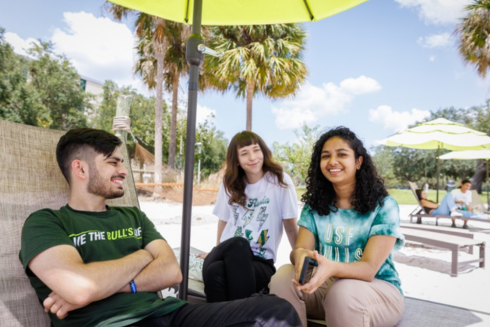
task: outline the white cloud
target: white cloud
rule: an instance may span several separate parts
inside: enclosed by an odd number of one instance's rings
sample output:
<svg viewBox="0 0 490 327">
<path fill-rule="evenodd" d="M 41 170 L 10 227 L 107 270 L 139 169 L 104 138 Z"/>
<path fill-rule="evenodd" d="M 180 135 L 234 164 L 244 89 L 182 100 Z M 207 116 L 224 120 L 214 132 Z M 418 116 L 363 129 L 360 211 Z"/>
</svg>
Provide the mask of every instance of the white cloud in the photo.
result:
<svg viewBox="0 0 490 327">
<path fill-rule="evenodd" d="M 143 94 L 154 94 L 154 91 L 149 92 L 140 80 L 134 77 L 132 71 L 134 63 L 135 49 L 135 38 L 130 30 L 126 25 L 114 22 L 104 17 L 97 18 L 92 14 L 83 12 L 75 13 L 67 12 L 63 14 L 65 27 L 61 28 L 56 28 L 49 39 L 43 41 L 52 41 L 54 45 L 54 52 L 61 54 L 65 54 L 80 75 L 102 82 L 109 80 L 116 82 L 119 86 L 130 85 Z M 30 43 L 37 40 L 30 38 L 24 40 L 14 33 L 5 33 L 5 40 L 12 45 L 17 53 L 26 54 L 23 49 L 30 47 Z"/>
<path fill-rule="evenodd" d="M 458 19 L 464 16 L 464 7 L 472 2 L 472 0 L 394 0 L 397 2 L 403 7 L 414 8 L 419 12 L 419 17 L 427 24 L 453 24 L 458 22 Z"/>
<path fill-rule="evenodd" d="M 425 37 L 421 37 L 418 39 L 418 43 L 422 46 L 428 48 L 443 47 L 447 46 L 451 44 L 451 34 L 449 33 L 443 33 L 441 34 L 432 35 Z"/>
<path fill-rule="evenodd" d="M 272 107 L 272 111 L 276 116 L 276 126 L 280 129 L 286 129 L 297 128 L 305 123 L 309 124 L 314 122 L 326 115 L 337 115 L 345 110 L 348 105 L 353 99 L 357 95 L 375 92 L 382 88 L 377 81 L 364 75 L 357 78 L 351 78 L 343 80 L 339 85 L 332 83 L 324 83 L 321 87 L 315 86 L 309 83 L 304 84 L 294 99 L 283 101 L 279 107 Z"/>
<path fill-rule="evenodd" d="M 209 108 L 205 106 L 200 106 L 198 103 L 197 108 L 197 113 L 196 120 L 197 124 L 202 123 L 203 123 L 207 120 L 212 120 L 216 115 L 216 110 L 212 109 Z"/>
<path fill-rule="evenodd" d="M 413 108 L 410 113 L 407 111 L 403 112 L 399 112 L 393 111 L 391 107 L 386 105 L 382 105 L 375 109 L 371 109 L 369 112 L 369 121 L 377 123 L 381 123 L 384 125 L 384 129 L 393 132 L 397 132 L 405 130 L 410 125 L 425 118 L 430 116 L 430 112 Z"/>
<path fill-rule="evenodd" d="M 132 70 L 134 57 L 134 51 L 135 39 L 132 33 L 126 25 L 114 22 L 107 18 L 103 17 L 97 18 L 91 14 L 83 12 L 73 13 L 63 13 L 65 23 L 68 27 L 64 29 L 58 28 L 54 30 L 51 40 L 55 45 L 55 51 L 59 53 L 64 53 L 71 61 L 80 74 L 102 81 L 110 79 L 116 82 L 120 85 L 132 85 L 137 86 L 133 78 Z"/>
<path fill-rule="evenodd" d="M 16 34 L 15 33 L 7 32 L 4 36 L 6 42 L 10 44 L 13 48 L 16 53 L 21 55 L 28 56 L 26 51 L 27 49 L 32 47 L 33 43 L 39 44 L 38 40 L 31 38 L 23 39 Z"/>
<path fill-rule="evenodd" d="M 356 95 L 373 92 L 377 91 L 381 89 L 381 87 L 377 81 L 373 79 L 369 78 L 365 76 L 361 76 L 357 79 L 351 78 L 345 79 L 340 83 L 340 87 L 350 93 Z"/>
<path fill-rule="evenodd" d="M 436 58 L 434 55 L 433 55 L 429 57 L 429 61 L 434 62 Z"/>
</svg>

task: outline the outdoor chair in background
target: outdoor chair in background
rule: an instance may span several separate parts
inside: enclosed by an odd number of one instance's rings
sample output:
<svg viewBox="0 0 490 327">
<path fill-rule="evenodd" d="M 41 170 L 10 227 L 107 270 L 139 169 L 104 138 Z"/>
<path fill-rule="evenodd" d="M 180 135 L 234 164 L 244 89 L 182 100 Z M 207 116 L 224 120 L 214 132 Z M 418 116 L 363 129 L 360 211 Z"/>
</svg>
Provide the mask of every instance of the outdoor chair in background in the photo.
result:
<svg viewBox="0 0 490 327">
<path fill-rule="evenodd" d="M 58 209 L 68 203 L 69 195 L 69 186 L 57 166 L 55 151 L 58 140 L 65 132 L 23 125 L 0 120 L 0 199 L 1 225 L 4 232 L 0 235 L 0 316 L 1 326 L 15 327 L 20 326 L 41 327 L 50 326 L 48 315 L 44 312 L 19 260 L 21 230 L 26 219 L 32 212 L 44 208 Z M 108 201 L 109 205 L 126 206 L 139 206 L 132 174 L 128 174 L 124 182 L 125 195 L 118 199 Z M 121 148 L 124 158 L 128 157 L 126 146 Z M 130 171 L 130 160 L 124 160 L 126 167 Z"/>
<path fill-rule="evenodd" d="M 477 190 L 471 190 L 472 194 L 472 201 L 469 206 L 473 208 L 478 206 L 481 208 L 481 212 L 484 213 L 489 214 L 490 212 L 486 206 L 485 206 L 478 193 Z"/>
<path fill-rule="evenodd" d="M 417 201 L 418 205 L 409 215 L 410 219 L 410 223 L 413 223 L 413 219 L 416 218 L 416 224 L 422 224 L 422 218 L 431 218 L 435 219 L 435 225 L 438 226 L 438 220 L 443 218 L 444 219 L 455 219 L 464 221 L 464 220 L 490 223 L 490 219 L 483 219 L 464 217 L 455 217 L 448 215 L 430 215 L 424 210 L 419 198 L 416 193 L 416 191 L 418 188 L 415 183 L 409 181 L 408 183 L 411 190 L 414 196 Z"/>
</svg>

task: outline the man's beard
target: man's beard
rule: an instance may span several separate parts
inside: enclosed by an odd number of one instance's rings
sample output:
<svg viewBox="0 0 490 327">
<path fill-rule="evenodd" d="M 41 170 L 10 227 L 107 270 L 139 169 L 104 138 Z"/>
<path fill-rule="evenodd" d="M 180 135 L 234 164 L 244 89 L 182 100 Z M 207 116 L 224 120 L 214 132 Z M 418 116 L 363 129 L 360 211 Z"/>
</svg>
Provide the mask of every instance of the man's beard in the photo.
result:
<svg viewBox="0 0 490 327">
<path fill-rule="evenodd" d="M 103 197 L 106 199 L 112 199 L 122 197 L 124 194 L 124 190 L 120 189 L 114 190 L 106 186 L 103 179 L 98 172 L 95 165 L 91 165 L 89 169 L 89 182 L 87 186 L 87 190 L 89 193 Z"/>
</svg>

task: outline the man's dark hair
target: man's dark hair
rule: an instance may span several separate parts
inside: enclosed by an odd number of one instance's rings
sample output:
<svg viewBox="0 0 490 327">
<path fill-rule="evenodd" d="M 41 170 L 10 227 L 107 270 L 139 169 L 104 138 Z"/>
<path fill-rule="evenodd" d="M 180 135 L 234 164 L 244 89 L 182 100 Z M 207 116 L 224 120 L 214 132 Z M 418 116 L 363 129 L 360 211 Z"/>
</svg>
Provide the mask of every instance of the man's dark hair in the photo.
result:
<svg viewBox="0 0 490 327">
<path fill-rule="evenodd" d="M 109 157 L 122 142 L 119 138 L 112 134 L 102 130 L 87 128 L 80 128 L 71 130 L 61 137 L 57 145 L 56 154 L 57 161 L 61 171 L 68 183 L 70 184 L 70 168 L 72 161 L 76 159 L 83 160 L 90 160 L 93 152 Z"/>
</svg>

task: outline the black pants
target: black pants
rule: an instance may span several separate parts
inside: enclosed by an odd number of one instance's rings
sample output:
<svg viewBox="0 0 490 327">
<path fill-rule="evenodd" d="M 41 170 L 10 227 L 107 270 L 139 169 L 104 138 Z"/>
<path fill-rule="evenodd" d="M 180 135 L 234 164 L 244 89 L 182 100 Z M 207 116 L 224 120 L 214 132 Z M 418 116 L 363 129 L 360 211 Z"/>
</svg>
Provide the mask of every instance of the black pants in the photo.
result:
<svg viewBox="0 0 490 327">
<path fill-rule="evenodd" d="M 249 297 L 267 287 L 273 274 L 275 273 L 275 268 L 272 260 L 267 260 L 254 256 L 249 243 L 245 238 L 239 237 L 234 237 L 221 243 L 212 250 L 207 256 L 203 265 L 203 277 L 205 288 L 206 300 L 210 303 L 243 299 Z"/>
<path fill-rule="evenodd" d="M 187 304 L 167 315 L 156 318 L 148 318 L 131 325 L 131 327 L 221 327 L 277 327 L 302 326 L 301 321 L 295 309 L 289 302 L 274 295 L 255 295 L 252 297 L 245 299 L 227 302 L 199 304 Z"/>
</svg>

